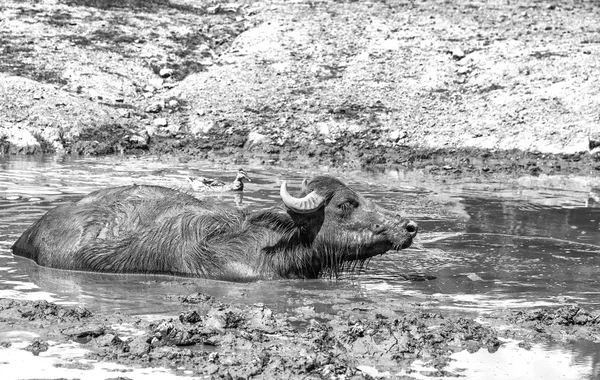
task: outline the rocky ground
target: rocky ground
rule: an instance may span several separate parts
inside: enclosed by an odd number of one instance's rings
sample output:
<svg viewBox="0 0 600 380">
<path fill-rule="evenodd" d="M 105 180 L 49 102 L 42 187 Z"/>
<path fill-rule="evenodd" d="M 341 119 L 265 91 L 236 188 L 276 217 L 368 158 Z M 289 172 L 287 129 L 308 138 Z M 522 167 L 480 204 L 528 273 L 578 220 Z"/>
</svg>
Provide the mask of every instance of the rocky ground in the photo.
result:
<svg viewBox="0 0 600 380">
<path fill-rule="evenodd" d="M 78 154 L 146 153 L 179 155 L 183 160 L 216 156 L 259 157 L 282 164 L 299 160 L 356 167 L 379 165 L 415 166 L 442 173 L 484 173 L 524 171 L 536 174 L 574 172 L 585 175 L 598 175 L 600 167 L 596 146 L 600 145 L 600 42 L 597 25 L 600 7 L 596 1 L 373 1 L 269 1 L 217 2 L 182 0 L 121 1 L 107 0 L 7 0 L 0 5 L 0 85 L 0 151 L 7 153 L 56 152 Z"/>
</svg>

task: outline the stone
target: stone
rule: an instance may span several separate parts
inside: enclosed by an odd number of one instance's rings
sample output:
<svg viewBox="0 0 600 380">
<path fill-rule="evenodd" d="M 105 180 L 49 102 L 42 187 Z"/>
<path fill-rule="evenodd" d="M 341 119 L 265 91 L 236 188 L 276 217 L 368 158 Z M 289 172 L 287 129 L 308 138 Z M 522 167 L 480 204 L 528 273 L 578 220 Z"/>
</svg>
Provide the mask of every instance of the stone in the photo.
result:
<svg viewBox="0 0 600 380">
<path fill-rule="evenodd" d="M 175 135 L 180 132 L 181 128 L 182 127 L 178 124 L 172 124 L 168 126 L 167 130 L 170 134 Z"/>
<path fill-rule="evenodd" d="M 162 68 L 159 73 L 160 77 L 165 78 L 167 78 L 173 75 L 174 72 L 173 69 L 167 68 Z"/>
<path fill-rule="evenodd" d="M 158 119 L 154 119 L 153 124 L 157 127 L 166 127 L 168 124 L 168 122 L 166 118 L 156 118 Z"/>
<path fill-rule="evenodd" d="M 162 101 L 158 101 L 151 104 L 150 106 L 146 107 L 145 111 L 148 113 L 159 113 L 164 108 L 164 104 Z"/>
<path fill-rule="evenodd" d="M 156 133 L 157 127 L 153 125 L 148 125 L 145 127 L 147 135 L 150 137 L 154 136 Z"/>
<path fill-rule="evenodd" d="M 162 88 L 164 81 L 162 78 L 153 78 L 148 81 L 148 84 L 156 89 L 161 88 Z"/>
<path fill-rule="evenodd" d="M 125 118 L 130 118 L 131 116 L 131 112 L 129 110 L 125 109 L 119 109 L 119 111 L 118 112 L 120 117 Z"/>
<path fill-rule="evenodd" d="M 203 133 L 207 133 L 212 129 L 214 128 L 216 124 L 213 120 L 207 119 L 200 119 L 191 124 L 189 132 L 194 135 L 198 135 Z"/>
<path fill-rule="evenodd" d="M 247 145 L 250 145 L 261 144 L 268 140 L 268 136 L 264 134 L 257 132 L 253 131 L 248 134 Z"/>
<path fill-rule="evenodd" d="M 463 50 L 457 47 L 457 48 L 452 49 L 451 52 L 453 58 L 459 60 L 465 57 L 465 54 Z"/>
</svg>

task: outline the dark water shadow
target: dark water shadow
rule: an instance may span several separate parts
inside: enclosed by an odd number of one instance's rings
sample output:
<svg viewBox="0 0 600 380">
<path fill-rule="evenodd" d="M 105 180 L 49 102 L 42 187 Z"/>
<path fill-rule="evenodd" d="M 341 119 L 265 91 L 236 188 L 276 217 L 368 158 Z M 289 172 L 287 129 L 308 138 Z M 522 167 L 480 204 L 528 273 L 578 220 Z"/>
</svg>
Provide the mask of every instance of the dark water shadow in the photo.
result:
<svg viewBox="0 0 600 380">
<path fill-rule="evenodd" d="M 169 9 L 174 9 L 178 11 L 200 15 L 207 13 L 206 8 L 210 2 L 204 1 L 197 2 L 200 6 L 195 6 L 184 4 L 180 4 L 174 3 L 168 0 L 64 0 L 60 2 L 69 6 L 80 6 L 97 8 L 102 10 L 117 9 L 126 9 L 133 12 L 139 11 L 142 12 L 159 12 L 166 11 Z"/>
</svg>

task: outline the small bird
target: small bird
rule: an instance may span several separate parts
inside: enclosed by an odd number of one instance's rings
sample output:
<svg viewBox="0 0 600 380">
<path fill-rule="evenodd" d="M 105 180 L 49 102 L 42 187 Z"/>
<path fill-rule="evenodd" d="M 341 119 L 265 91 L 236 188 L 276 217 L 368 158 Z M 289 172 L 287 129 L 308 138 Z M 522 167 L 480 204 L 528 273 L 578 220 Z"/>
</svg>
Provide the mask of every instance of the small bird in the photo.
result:
<svg viewBox="0 0 600 380">
<path fill-rule="evenodd" d="M 216 179 L 212 179 L 203 177 L 187 177 L 189 183 L 192 188 L 195 192 L 216 192 L 239 191 L 243 191 L 244 186 L 243 181 L 244 179 L 250 182 L 252 181 L 244 170 L 240 168 L 237 173 L 236 177 L 232 183 L 228 184 L 222 181 Z"/>
</svg>

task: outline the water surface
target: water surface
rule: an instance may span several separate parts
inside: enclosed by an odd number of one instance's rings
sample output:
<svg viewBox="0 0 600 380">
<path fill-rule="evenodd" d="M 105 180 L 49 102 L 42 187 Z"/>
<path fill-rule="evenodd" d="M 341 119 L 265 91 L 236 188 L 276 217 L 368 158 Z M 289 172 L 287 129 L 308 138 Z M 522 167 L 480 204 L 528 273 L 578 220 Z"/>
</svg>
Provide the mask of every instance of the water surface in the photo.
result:
<svg viewBox="0 0 600 380">
<path fill-rule="evenodd" d="M 333 172 L 327 168 L 296 170 L 247 163 L 243 165 L 253 179 L 246 187 L 242 202 L 243 207 L 254 208 L 268 207 L 277 203 L 280 180 L 289 180 L 291 187 L 299 187 L 302 179 L 315 174 L 332 172 L 378 203 L 418 222 L 422 231 L 413 247 L 374 258 L 364 270 L 344 275 L 339 279 L 287 280 L 242 284 L 167 276 L 102 274 L 66 271 L 40 267 L 28 260 L 12 256 L 10 246 L 29 225 L 51 208 L 79 199 L 89 192 L 104 187 L 136 183 L 161 185 L 188 191 L 186 177 L 200 175 L 231 181 L 240 164 L 228 163 L 185 163 L 154 157 L 137 158 L 117 157 L 76 159 L 62 157 L 0 157 L 0 296 L 21 299 L 44 299 L 66 304 L 78 304 L 94 310 L 142 315 L 151 318 L 172 314 L 181 307 L 176 295 L 204 292 L 230 302 L 263 303 L 281 312 L 311 306 L 318 313 L 335 313 L 335 304 L 385 299 L 391 305 L 407 302 L 452 314 L 473 316 L 509 307 L 557 306 L 575 302 L 591 309 L 598 308 L 600 287 L 598 272 L 600 264 L 600 186 L 592 179 L 570 178 L 516 178 L 500 182 L 455 180 L 439 181 L 420 173 L 389 170 L 383 173 Z M 566 373 L 583 374 L 591 379 L 600 368 L 593 352 L 600 352 L 600 346 L 588 342 L 566 346 L 538 346 L 539 355 L 555 355 L 569 358 Z M 233 194 L 220 195 L 223 202 L 240 202 Z M 563 361 L 553 360 L 556 372 L 565 370 Z M 489 355 L 498 361 L 503 355 Z"/>
</svg>

